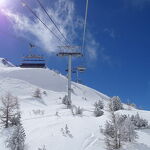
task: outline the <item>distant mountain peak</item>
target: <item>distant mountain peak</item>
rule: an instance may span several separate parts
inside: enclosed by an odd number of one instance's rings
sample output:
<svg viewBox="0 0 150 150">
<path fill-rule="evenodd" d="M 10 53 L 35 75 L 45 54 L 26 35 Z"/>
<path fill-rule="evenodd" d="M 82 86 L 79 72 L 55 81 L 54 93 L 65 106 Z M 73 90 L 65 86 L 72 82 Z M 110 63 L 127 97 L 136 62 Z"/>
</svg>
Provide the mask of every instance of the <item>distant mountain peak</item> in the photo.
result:
<svg viewBox="0 0 150 150">
<path fill-rule="evenodd" d="M 14 67 L 14 65 L 6 59 L 4 58 L 0 58 L 0 67 Z"/>
</svg>

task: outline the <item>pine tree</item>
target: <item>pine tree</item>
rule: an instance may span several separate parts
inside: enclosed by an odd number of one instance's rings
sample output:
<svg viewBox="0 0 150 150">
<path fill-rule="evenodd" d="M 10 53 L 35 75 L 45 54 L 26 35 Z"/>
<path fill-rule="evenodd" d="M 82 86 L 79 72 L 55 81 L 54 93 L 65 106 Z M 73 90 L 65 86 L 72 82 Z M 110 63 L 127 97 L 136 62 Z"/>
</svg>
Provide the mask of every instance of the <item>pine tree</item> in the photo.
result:
<svg viewBox="0 0 150 150">
<path fill-rule="evenodd" d="M 70 100 L 69 100 L 67 95 L 66 94 L 62 100 L 62 103 L 66 105 L 68 107 L 66 108 L 71 108 L 72 104 Z"/>
<path fill-rule="evenodd" d="M 140 117 L 138 113 L 134 116 L 133 114 L 131 117 L 131 119 L 133 123 L 136 128 L 148 128 L 149 124 L 148 126 L 148 121 L 147 120 Z"/>
<path fill-rule="evenodd" d="M 15 116 L 11 118 L 10 121 L 10 125 L 13 126 L 15 125 L 16 126 L 20 124 L 21 124 L 21 112 L 20 111 L 16 111 L 18 112 L 14 115 Z"/>
<path fill-rule="evenodd" d="M 97 102 L 95 102 L 94 106 L 97 108 L 103 109 L 104 107 L 104 105 L 102 101 L 100 100 Z"/>
<path fill-rule="evenodd" d="M 135 127 L 131 119 L 132 118 L 128 116 L 125 120 L 122 127 L 122 140 L 124 141 L 131 142 L 135 140 L 138 136 L 137 137 L 137 132 L 135 131 Z"/>
<path fill-rule="evenodd" d="M 115 96 L 111 98 L 110 101 L 109 107 L 112 112 L 112 110 L 115 111 L 123 109 L 123 106 L 119 97 L 117 96 Z"/>
<path fill-rule="evenodd" d="M 94 112 L 95 117 L 99 117 L 103 115 L 104 113 L 99 107 L 95 107 Z"/>
<path fill-rule="evenodd" d="M 33 96 L 33 97 L 41 99 L 42 98 L 42 94 L 40 89 L 38 88 L 34 91 Z"/>
<path fill-rule="evenodd" d="M 123 142 L 130 142 L 134 141 L 137 137 L 137 133 L 136 132 L 133 124 L 131 120 L 131 117 L 124 115 L 120 115 L 122 116 L 114 114 L 114 112 L 111 112 L 112 116 L 111 115 L 111 120 L 110 122 L 106 122 L 105 129 L 104 128 L 105 141 L 108 149 L 119 149 L 122 145 Z"/>
<path fill-rule="evenodd" d="M 121 147 L 121 143 L 119 139 L 119 135 L 118 132 L 119 134 L 118 130 L 119 132 L 119 127 L 117 123 L 117 117 L 112 110 L 111 115 L 111 121 L 107 122 L 109 121 L 106 122 L 104 131 L 105 139 L 106 144 L 108 149 L 119 149 Z"/>
<path fill-rule="evenodd" d="M 24 150 L 25 146 L 25 137 L 26 137 L 24 129 L 22 125 L 20 124 L 16 125 L 18 126 L 14 126 L 14 130 L 11 136 L 7 139 L 6 144 L 7 142 L 7 147 L 11 149 L 12 150 Z"/>
</svg>

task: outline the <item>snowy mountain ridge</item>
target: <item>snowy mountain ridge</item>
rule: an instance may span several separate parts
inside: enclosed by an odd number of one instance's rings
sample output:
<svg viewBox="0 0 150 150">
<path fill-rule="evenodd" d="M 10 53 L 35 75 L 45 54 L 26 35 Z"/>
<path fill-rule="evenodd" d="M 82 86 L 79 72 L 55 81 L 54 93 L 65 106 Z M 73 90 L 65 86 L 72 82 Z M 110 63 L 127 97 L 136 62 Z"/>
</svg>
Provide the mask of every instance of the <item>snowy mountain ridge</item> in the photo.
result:
<svg viewBox="0 0 150 150">
<path fill-rule="evenodd" d="M 106 146 L 104 140 L 104 135 L 100 131 L 100 126 L 105 126 L 106 120 L 110 120 L 110 113 L 108 110 L 108 105 L 110 101 L 110 97 L 86 86 L 72 82 L 72 101 L 73 105 L 81 107 L 83 110 L 83 116 L 73 116 L 70 110 L 65 108 L 67 107 L 61 102 L 63 98 L 67 93 L 67 79 L 66 77 L 51 70 L 47 69 L 30 69 L 15 67 L 4 67 L 0 69 L 0 97 L 5 95 L 8 92 L 18 97 L 20 104 L 22 119 L 22 123 L 25 129 L 26 137 L 26 148 L 29 150 L 36 150 L 45 146 L 46 150 L 100 150 L 106 150 Z M 148 129 L 137 131 L 139 138 L 133 143 L 128 144 L 123 146 L 121 150 L 150 150 L 150 145 L 149 141 L 150 135 L 150 130 Z M 134 115 L 137 113 L 142 117 L 150 122 L 150 111 L 139 110 L 128 106 L 124 104 L 124 110 L 120 110 L 115 113 L 121 114 Z M 99 100 L 103 101 L 104 105 L 104 114 L 100 117 L 96 117 L 93 115 L 94 107 L 94 103 Z M 9 131 L 0 128 L 0 150 L 8 150 L 4 142 L 7 138 Z M 33 97 L 33 93 L 38 87 L 42 93 L 42 98 L 40 99 Z M 71 136 L 69 137 L 62 132 L 66 125 L 67 125 L 70 132 Z"/>
<path fill-rule="evenodd" d="M 0 58 L 0 67 L 14 67 L 14 65 L 5 59 L 4 58 Z"/>
</svg>

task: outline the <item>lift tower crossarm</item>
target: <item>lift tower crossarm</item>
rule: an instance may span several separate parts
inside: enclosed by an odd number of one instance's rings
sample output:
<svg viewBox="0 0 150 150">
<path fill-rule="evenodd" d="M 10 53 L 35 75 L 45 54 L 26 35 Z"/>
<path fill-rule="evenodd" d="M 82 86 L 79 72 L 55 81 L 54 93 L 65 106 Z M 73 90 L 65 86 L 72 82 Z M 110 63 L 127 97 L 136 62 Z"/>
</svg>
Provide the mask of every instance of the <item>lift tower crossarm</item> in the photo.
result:
<svg viewBox="0 0 150 150">
<path fill-rule="evenodd" d="M 69 55 L 73 56 L 80 57 L 83 55 L 79 52 L 61 52 L 56 55 L 58 56 L 71 56 Z"/>
</svg>

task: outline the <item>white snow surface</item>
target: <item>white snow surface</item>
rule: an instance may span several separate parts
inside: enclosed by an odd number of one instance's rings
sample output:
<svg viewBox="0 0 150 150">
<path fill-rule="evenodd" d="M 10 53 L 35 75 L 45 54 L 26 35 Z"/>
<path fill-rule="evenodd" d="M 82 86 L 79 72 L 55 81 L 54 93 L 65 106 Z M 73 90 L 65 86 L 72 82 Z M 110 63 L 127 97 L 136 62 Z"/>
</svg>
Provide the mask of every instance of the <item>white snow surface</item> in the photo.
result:
<svg viewBox="0 0 150 150">
<path fill-rule="evenodd" d="M 83 85 L 72 82 L 72 101 L 74 105 L 79 106 L 83 108 L 83 116 L 73 116 L 70 110 L 65 107 L 62 103 L 62 99 L 67 93 L 67 79 L 66 77 L 51 70 L 47 69 L 24 69 L 16 67 L 6 67 L 2 66 L 4 67 L 0 67 L 0 97 L 5 95 L 8 92 L 12 93 L 13 95 L 18 97 L 20 104 L 22 115 L 22 123 L 25 129 L 26 135 L 26 150 L 36 150 L 45 146 L 47 150 L 107 150 L 104 141 L 104 137 L 102 133 L 100 133 L 100 127 L 103 127 L 105 123 L 109 118 L 111 114 L 108 111 L 108 107 L 109 97 L 95 90 Z M 121 150 L 150 150 L 150 130 L 147 129 L 143 130 L 139 130 L 138 133 L 139 138 L 133 143 L 127 143 L 123 146 Z M 130 115 L 135 114 L 138 112 L 141 117 L 148 119 L 150 124 L 150 111 L 139 110 L 131 108 L 131 110 L 121 110 L 116 113 L 123 114 L 128 114 Z M 102 100 L 105 106 L 104 115 L 100 117 L 94 117 L 93 112 L 94 108 L 93 104 L 98 100 Z M 0 150 L 8 150 L 5 145 L 5 141 L 7 138 L 10 131 L 2 128 L 0 130 Z M 41 99 L 33 98 L 33 92 L 38 88 L 47 92 L 47 96 L 43 94 Z M 66 123 L 70 131 L 71 137 L 62 134 L 62 128 L 65 129 Z M 58 112 L 58 116 L 56 116 L 56 112 Z"/>
</svg>

